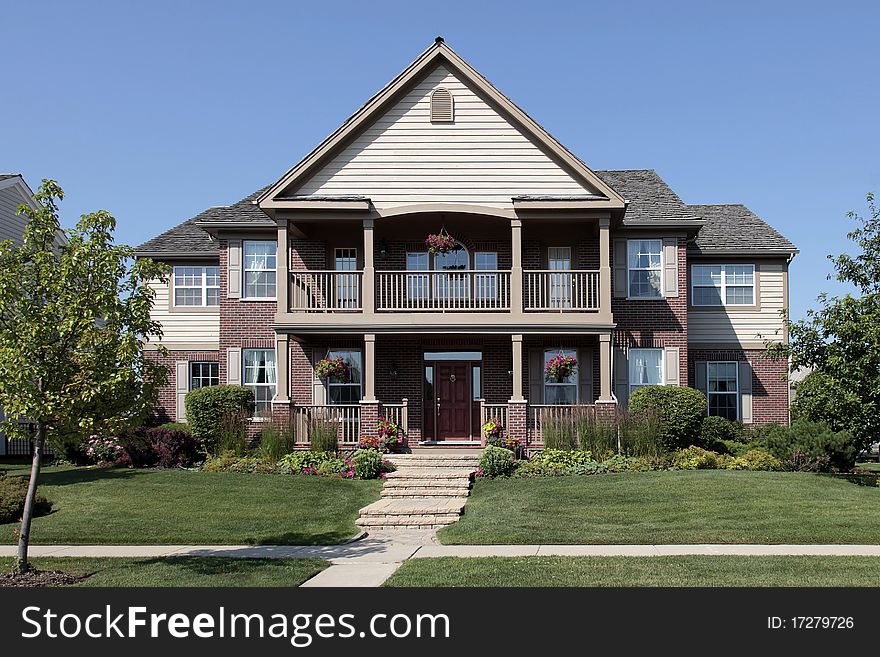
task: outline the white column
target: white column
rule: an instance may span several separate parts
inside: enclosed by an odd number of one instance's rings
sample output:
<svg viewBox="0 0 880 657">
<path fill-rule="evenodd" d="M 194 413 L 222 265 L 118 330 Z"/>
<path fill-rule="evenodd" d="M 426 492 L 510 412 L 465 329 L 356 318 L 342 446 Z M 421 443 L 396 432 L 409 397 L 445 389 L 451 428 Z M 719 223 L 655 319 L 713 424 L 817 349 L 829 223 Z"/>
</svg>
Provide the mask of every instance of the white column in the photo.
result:
<svg viewBox="0 0 880 657">
<path fill-rule="evenodd" d="M 362 289 L 362 308 L 365 315 L 373 314 L 375 309 L 375 278 L 374 255 L 374 219 L 363 219 L 363 226 L 364 258 L 364 267 Z"/>
<path fill-rule="evenodd" d="M 511 314 L 520 315 L 523 313 L 523 280 L 522 257 L 522 220 L 518 219 L 512 219 L 511 224 L 512 265 L 511 278 Z"/>
<path fill-rule="evenodd" d="M 513 365 L 512 369 L 513 375 L 512 397 L 510 401 L 525 401 L 523 394 L 523 336 L 520 334 L 512 334 L 512 351 Z"/>
<path fill-rule="evenodd" d="M 364 396 L 362 401 L 367 402 L 376 402 L 375 387 L 375 334 L 364 334 Z"/>
</svg>

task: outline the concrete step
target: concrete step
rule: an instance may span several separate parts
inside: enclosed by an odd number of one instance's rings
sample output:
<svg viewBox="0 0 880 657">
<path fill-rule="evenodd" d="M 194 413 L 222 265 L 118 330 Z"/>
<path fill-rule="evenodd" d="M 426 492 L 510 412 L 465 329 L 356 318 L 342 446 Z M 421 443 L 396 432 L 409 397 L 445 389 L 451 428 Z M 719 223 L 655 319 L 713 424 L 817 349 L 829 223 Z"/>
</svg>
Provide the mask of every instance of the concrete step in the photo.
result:
<svg viewBox="0 0 880 657">
<path fill-rule="evenodd" d="M 479 464 L 479 460 L 474 460 L 434 459 L 430 460 L 422 459 L 407 459 L 403 460 L 393 459 L 388 459 L 399 468 L 421 467 L 426 468 L 457 468 L 474 470 Z"/>
<path fill-rule="evenodd" d="M 439 478 L 412 478 L 404 477 L 386 479 L 383 489 L 408 488 L 414 487 L 427 488 L 469 488 L 470 484 L 470 479 L 465 477 Z"/>
<path fill-rule="evenodd" d="M 390 454 L 385 456 L 390 460 L 404 462 L 428 462 L 441 460 L 445 461 L 468 462 L 479 462 L 480 455 L 470 454 L 459 454 L 447 452 L 441 453 L 433 452 L 427 453 L 412 453 Z"/>
<path fill-rule="evenodd" d="M 404 466 L 386 475 L 387 480 L 404 478 L 413 479 L 457 479 L 459 478 L 468 479 L 473 471 L 473 468 L 463 467 L 450 468 L 448 467 L 416 467 Z"/>
<path fill-rule="evenodd" d="M 363 527 L 369 530 L 393 530 L 416 529 L 438 529 L 452 524 L 458 520 L 458 516 L 445 518 L 440 518 L 436 516 L 396 516 L 387 518 L 373 517 L 365 517 L 357 519 L 355 523 L 358 527 Z"/>
<path fill-rule="evenodd" d="M 469 488 L 465 487 L 431 487 L 402 486 L 398 487 L 382 488 L 381 497 L 386 498 L 418 498 L 435 497 L 466 498 L 469 494 Z"/>
<path fill-rule="evenodd" d="M 454 498 L 437 498 L 435 499 L 381 499 L 368 505 L 360 510 L 361 517 L 372 516 L 417 515 L 460 515 L 465 504 L 464 499 Z"/>
</svg>

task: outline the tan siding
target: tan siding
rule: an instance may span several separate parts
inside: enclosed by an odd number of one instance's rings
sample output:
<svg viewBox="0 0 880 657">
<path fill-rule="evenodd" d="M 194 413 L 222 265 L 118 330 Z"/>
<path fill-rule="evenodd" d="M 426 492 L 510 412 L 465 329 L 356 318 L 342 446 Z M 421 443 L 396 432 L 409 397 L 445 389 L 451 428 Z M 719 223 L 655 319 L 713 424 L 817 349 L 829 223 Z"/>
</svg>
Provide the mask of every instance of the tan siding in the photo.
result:
<svg viewBox="0 0 880 657">
<path fill-rule="evenodd" d="M 766 340 L 777 340 L 783 337 L 783 323 L 779 312 L 786 306 L 785 291 L 785 264 L 761 264 L 759 268 L 759 285 L 760 309 L 756 311 L 747 311 L 736 309 L 726 311 L 722 309 L 709 311 L 691 308 L 688 317 L 688 338 L 691 343 L 728 343 L 737 342 L 760 343 Z"/>
<path fill-rule="evenodd" d="M 169 348 L 174 348 L 175 345 L 214 344 L 214 349 L 219 348 L 220 316 L 219 308 L 201 312 L 171 312 L 169 305 L 169 284 L 155 282 L 151 285 L 156 291 L 156 296 L 151 315 L 154 320 L 158 321 L 162 324 L 163 334 L 162 342 Z"/>
<path fill-rule="evenodd" d="M 378 208 L 385 208 L 414 203 L 443 202 L 472 203 L 500 207 L 511 207 L 511 196 L 526 194 L 581 194 L 593 192 L 586 189 L 442 65 L 432 72 L 300 188 L 296 194 L 361 194 L 370 197 Z M 455 121 L 451 123 L 430 123 L 430 94 L 438 86 L 444 86 L 454 95 Z"/>
<path fill-rule="evenodd" d="M 21 243 L 22 236 L 26 222 L 26 218 L 15 214 L 19 205 L 25 202 L 21 194 L 15 186 L 0 190 L 0 240 L 5 239 L 12 239 L 17 243 Z"/>
</svg>

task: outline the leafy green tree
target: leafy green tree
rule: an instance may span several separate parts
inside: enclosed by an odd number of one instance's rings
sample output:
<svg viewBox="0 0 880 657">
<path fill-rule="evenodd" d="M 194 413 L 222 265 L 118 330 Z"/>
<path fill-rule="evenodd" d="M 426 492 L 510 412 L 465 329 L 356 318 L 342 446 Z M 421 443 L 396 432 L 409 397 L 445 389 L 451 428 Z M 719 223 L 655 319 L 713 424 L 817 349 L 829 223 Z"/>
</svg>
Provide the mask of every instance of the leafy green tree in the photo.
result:
<svg viewBox="0 0 880 657">
<path fill-rule="evenodd" d="M 142 417 L 155 402 L 158 388 L 167 381 L 166 368 L 145 353 L 144 342 L 161 336 L 160 326 L 149 317 L 155 295 L 148 281 L 167 278 L 167 267 L 146 259 L 133 260 L 133 248 L 114 243 L 115 219 L 105 210 L 83 216 L 75 228 L 61 232 L 57 207 L 64 194 L 56 182 L 45 179 L 35 197 L 36 209 L 22 204 L 17 211 L 29 219 L 21 246 L 9 241 L 0 242 L 0 405 L 5 412 L 4 430 L 9 436 L 33 440 L 33 460 L 19 538 L 17 568 L 22 574 L 28 571 L 28 545 L 44 445 L 48 432 L 89 434 L 114 431 Z M 36 429 L 30 436 L 17 420 L 25 420 Z"/>
<path fill-rule="evenodd" d="M 848 430 L 855 436 L 858 447 L 862 448 L 880 439 L 880 211 L 875 204 L 873 194 L 867 194 L 869 215 L 865 217 L 853 211 L 846 215 L 859 225 L 846 236 L 859 248 L 856 255 L 845 254 L 828 256 L 834 267 L 836 280 L 854 286 L 856 292 L 840 296 L 818 295 L 819 308 L 808 310 L 806 319 L 788 323 L 790 339 L 788 344 L 769 344 L 768 353 L 775 358 L 790 358 L 790 369 L 808 368 L 814 371 L 798 387 L 793 409 L 795 415 L 814 421 L 825 421 L 836 431 Z"/>
</svg>

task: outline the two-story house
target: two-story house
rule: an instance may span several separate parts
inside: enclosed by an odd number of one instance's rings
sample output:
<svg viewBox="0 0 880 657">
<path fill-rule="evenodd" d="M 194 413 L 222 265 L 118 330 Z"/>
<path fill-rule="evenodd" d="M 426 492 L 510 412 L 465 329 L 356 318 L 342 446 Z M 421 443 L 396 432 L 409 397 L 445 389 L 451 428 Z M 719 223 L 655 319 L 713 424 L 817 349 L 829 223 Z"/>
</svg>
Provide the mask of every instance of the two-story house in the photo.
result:
<svg viewBox="0 0 880 657">
<path fill-rule="evenodd" d="M 481 421 L 498 416 L 513 436 L 539 443 L 541 417 L 571 405 L 594 405 L 598 413 L 612 414 L 638 385 L 692 385 L 708 393 L 708 412 L 749 423 L 788 421 L 787 364 L 763 358 L 764 341 L 786 339 L 780 312 L 787 307 L 788 265 L 797 250 L 789 241 L 742 205 L 686 205 L 653 170 L 592 171 L 439 39 L 282 178 L 231 206 L 210 208 L 139 247 L 139 255 L 163 260 L 174 268 L 170 284 L 156 286 L 155 316 L 163 325 L 171 377 L 157 413 L 164 420 L 184 420 L 184 396 L 193 388 L 225 382 L 253 388 L 260 417 L 292 418 L 300 428 L 313 416 L 336 417 L 344 444 L 375 431 L 376 417 L 386 414 L 404 423 L 412 444 L 479 442 Z M 327 380 L 315 377 L 316 362 L 339 355 L 352 367 L 349 379 Z M 576 357 L 576 372 L 560 381 L 545 377 L 545 363 L 559 353 Z M 424 243 L 429 234 L 448 234 L 456 240 L 453 249 L 433 254 Z"/>
</svg>

